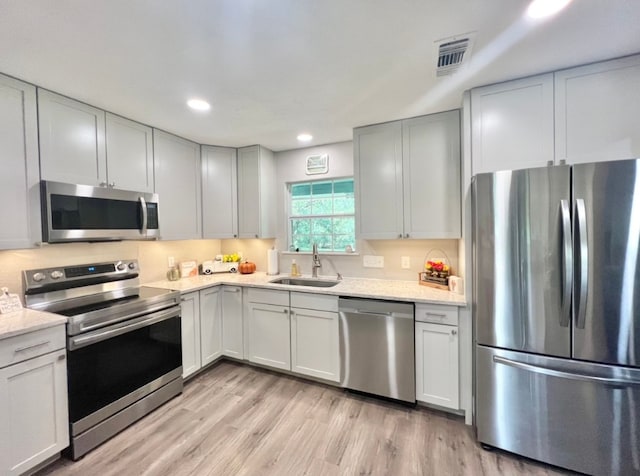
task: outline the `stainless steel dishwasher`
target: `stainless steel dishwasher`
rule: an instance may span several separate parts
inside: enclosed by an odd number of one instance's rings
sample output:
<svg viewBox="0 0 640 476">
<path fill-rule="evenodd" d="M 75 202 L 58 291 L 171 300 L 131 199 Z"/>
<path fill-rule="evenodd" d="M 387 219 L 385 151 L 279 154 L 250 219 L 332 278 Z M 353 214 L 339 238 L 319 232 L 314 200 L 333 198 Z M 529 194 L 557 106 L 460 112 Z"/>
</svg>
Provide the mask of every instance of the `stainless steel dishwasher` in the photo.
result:
<svg viewBox="0 0 640 476">
<path fill-rule="evenodd" d="M 413 403 L 416 401 L 415 394 L 414 304 L 350 298 L 339 298 L 340 332 L 341 387 Z"/>
</svg>

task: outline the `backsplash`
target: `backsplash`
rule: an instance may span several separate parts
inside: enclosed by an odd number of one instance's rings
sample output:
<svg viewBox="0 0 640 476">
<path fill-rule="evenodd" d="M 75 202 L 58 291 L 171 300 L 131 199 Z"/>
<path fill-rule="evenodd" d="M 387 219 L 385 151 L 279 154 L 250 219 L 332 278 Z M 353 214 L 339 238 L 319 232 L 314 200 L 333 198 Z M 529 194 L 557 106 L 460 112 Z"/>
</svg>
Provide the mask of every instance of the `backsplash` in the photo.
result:
<svg viewBox="0 0 640 476">
<path fill-rule="evenodd" d="M 142 283 L 164 279 L 167 271 L 167 258 L 172 255 L 176 262 L 193 259 L 200 263 L 217 255 L 241 252 L 244 258 L 256 263 L 257 271 L 266 271 L 267 251 L 276 244 L 276 240 L 236 239 L 230 240 L 134 241 L 107 243 L 77 243 L 44 245 L 38 249 L 0 251 L 0 286 L 5 286 L 15 293 L 23 295 L 21 270 L 85 263 L 137 258 L 140 265 L 140 279 Z M 416 280 L 428 252 L 433 249 L 442 249 L 450 261 L 454 273 L 458 273 L 458 240 L 381 240 L 377 241 L 358 241 L 358 255 L 321 255 L 322 267 L 319 274 L 323 276 L 334 276 L 339 272 L 344 276 L 412 280 Z M 295 258 L 303 275 L 311 274 L 311 256 L 307 254 L 280 254 L 279 267 L 281 274 L 288 274 L 291 260 Z M 364 268 L 363 255 L 384 256 L 384 268 Z M 410 269 L 401 269 L 401 259 L 404 255 L 410 258 Z"/>
</svg>

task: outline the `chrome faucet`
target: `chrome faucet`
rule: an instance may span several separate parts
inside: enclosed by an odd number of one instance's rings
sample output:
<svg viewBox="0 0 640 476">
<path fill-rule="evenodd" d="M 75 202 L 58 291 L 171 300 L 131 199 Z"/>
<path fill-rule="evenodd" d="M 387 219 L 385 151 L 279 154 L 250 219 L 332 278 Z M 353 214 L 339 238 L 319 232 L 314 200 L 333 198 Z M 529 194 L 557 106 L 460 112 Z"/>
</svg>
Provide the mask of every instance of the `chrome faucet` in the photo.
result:
<svg viewBox="0 0 640 476">
<path fill-rule="evenodd" d="M 318 249 L 317 243 L 313 243 L 312 256 L 312 277 L 317 278 L 318 276 L 318 270 L 322 265 L 319 258 Z"/>
</svg>

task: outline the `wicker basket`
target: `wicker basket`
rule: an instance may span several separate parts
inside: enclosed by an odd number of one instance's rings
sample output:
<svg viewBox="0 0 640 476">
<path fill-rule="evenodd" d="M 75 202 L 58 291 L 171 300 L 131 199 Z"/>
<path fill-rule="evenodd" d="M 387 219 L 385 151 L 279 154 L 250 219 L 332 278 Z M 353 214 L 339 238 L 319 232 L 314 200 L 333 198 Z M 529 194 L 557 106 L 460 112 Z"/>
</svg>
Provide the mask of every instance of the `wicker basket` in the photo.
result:
<svg viewBox="0 0 640 476">
<path fill-rule="evenodd" d="M 418 273 L 418 281 L 420 285 L 422 285 L 444 290 L 449 290 L 449 278 L 452 272 L 449 259 L 445 252 L 439 249 L 434 249 L 429 252 L 425 258 L 425 271 Z"/>
</svg>

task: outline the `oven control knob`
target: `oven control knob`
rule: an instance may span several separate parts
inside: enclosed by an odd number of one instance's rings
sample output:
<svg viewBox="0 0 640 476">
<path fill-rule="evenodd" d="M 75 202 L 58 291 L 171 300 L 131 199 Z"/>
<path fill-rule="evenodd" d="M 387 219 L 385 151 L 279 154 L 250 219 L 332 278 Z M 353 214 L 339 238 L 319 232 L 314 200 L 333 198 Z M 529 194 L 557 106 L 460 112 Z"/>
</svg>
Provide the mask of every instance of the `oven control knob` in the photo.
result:
<svg viewBox="0 0 640 476">
<path fill-rule="evenodd" d="M 42 280 L 46 279 L 46 275 L 44 273 L 38 272 L 39 273 L 35 273 L 32 277 L 33 280 L 37 282 L 44 281 Z"/>
<path fill-rule="evenodd" d="M 118 271 L 122 271 L 125 270 L 126 266 L 124 263 L 121 263 L 117 264 L 117 269 Z"/>
<path fill-rule="evenodd" d="M 134 262 L 130 262 L 128 265 L 128 268 L 132 270 L 136 268 L 136 264 Z"/>
<path fill-rule="evenodd" d="M 50 273 L 51 278 L 55 280 L 59 279 L 63 277 L 64 277 L 64 273 L 62 271 L 58 270 L 55 270 Z"/>
</svg>

